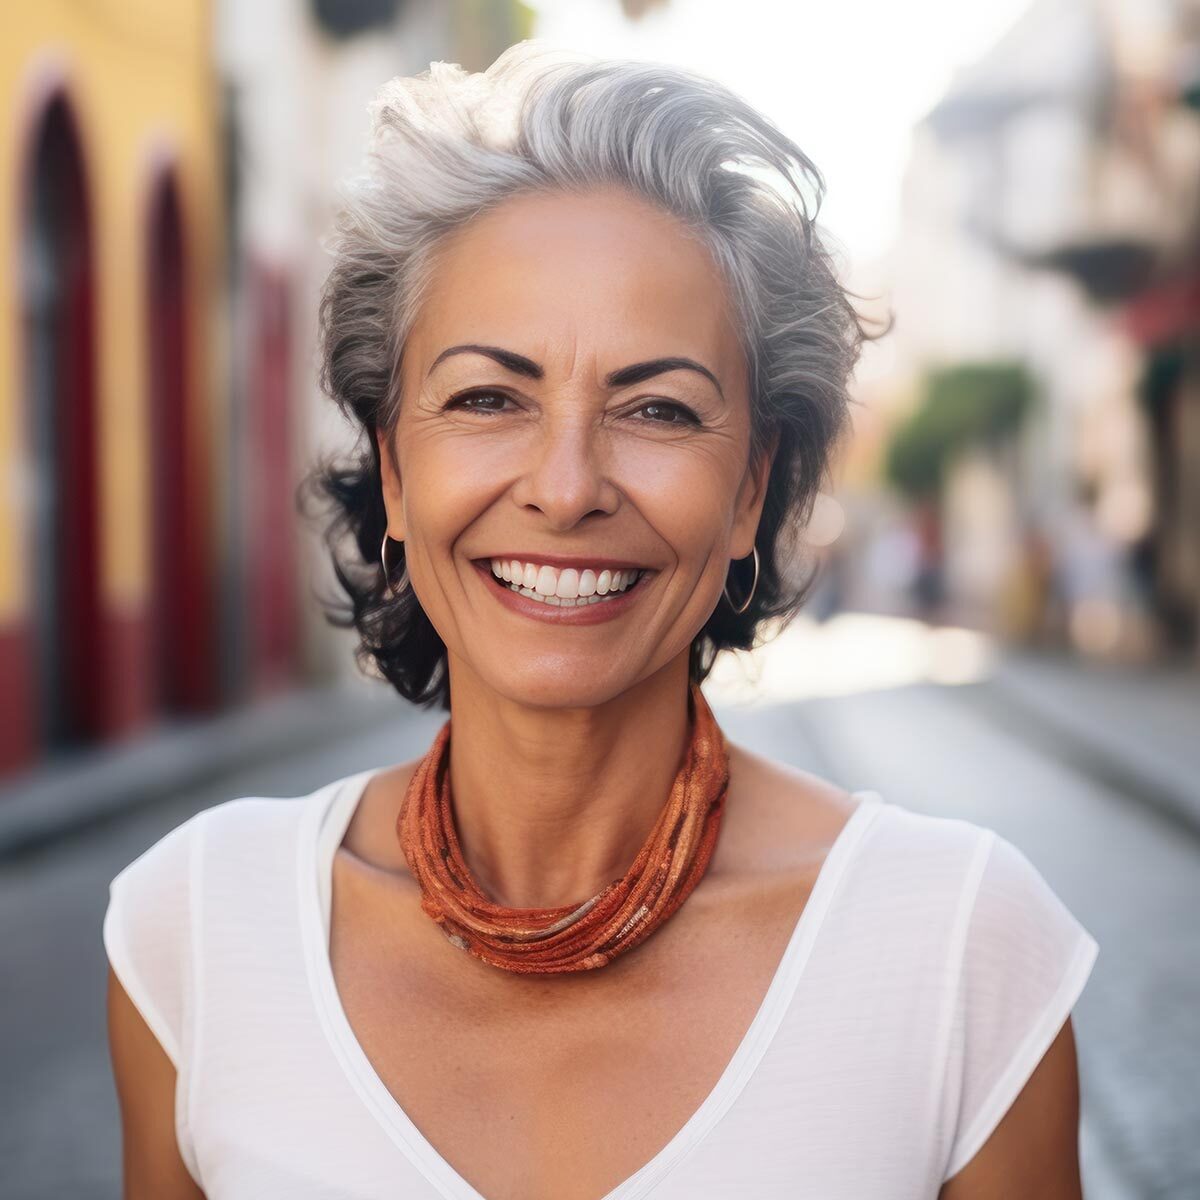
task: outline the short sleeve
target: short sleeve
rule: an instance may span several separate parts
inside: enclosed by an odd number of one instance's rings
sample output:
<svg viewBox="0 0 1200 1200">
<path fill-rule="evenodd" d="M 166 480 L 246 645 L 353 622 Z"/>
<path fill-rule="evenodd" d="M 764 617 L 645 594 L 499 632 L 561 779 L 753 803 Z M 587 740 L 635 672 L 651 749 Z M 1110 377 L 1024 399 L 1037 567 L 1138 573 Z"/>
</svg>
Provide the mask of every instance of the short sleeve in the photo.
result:
<svg viewBox="0 0 1200 1200">
<path fill-rule="evenodd" d="M 179 1072 L 183 1057 L 186 998 L 191 976 L 193 855 L 196 849 L 202 814 L 197 814 L 163 836 L 124 868 L 109 883 L 109 899 L 102 926 L 102 936 L 108 960 L 129 997 Z"/>
<path fill-rule="evenodd" d="M 955 1100 L 951 1113 L 952 1137 L 943 1181 L 953 1176 L 974 1157 L 1007 1112 L 1069 1016 L 1089 976 L 1098 953 L 1098 943 L 1070 911 L 1020 849 L 992 830 L 984 830 L 973 900 L 966 922 L 948 1060 L 949 1095 Z"/>
</svg>

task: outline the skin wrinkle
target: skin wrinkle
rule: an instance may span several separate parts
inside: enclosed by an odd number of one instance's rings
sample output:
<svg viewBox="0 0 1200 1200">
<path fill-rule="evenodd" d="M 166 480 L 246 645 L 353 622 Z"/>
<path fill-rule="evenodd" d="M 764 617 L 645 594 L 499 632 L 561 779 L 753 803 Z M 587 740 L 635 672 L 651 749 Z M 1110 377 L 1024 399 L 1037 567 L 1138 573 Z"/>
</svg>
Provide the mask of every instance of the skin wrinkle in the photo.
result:
<svg viewBox="0 0 1200 1200">
<path fill-rule="evenodd" d="M 812 583 L 783 574 L 783 562 L 797 551 L 796 534 L 840 436 L 849 431 L 848 377 L 867 333 L 837 277 L 834 259 L 811 227 L 825 186 L 820 173 L 802 148 L 744 100 L 708 78 L 663 65 L 591 61 L 525 42 L 510 48 L 482 75 L 434 63 L 427 74 L 389 81 L 371 106 L 373 133 L 366 174 L 340 213 L 333 247 L 337 260 L 321 296 L 322 384 L 346 415 L 371 428 L 394 428 L 400 398 L 398 362 L 445 241 L 511 198 L 532 194 L 584 195 L 597 187 L 622 187 L 671 217 L 677 237 L 707 249 L 734 302 L 726 315 L 745 358 L 744 379 L 753 398 L 753 456 L 778 445 L 759 537 L 762 568 L 753 608 L 742 617 L 717 608 L 693 644 L 691 674 L 703 679 L 720 648 L 751 648 L 759 622 L 796 615 Z M 397 605 L 358 569 L 382 531 L 377 469 L 361 460 L 347 471 L 335 463 L 311 477 L 313 497 L 331 499 L 337 516 L 327 529 L 327 540 L 352 608 L 330 610 L 330 620 L 353 622 L 360 634 L 359 654 L 411 701 L 449 706 L 446 649 L 416 604 Z M 359 553 L 342 556 L 341 528 L 354 529 Z"/>
<path fill-rule="evenodd" d="M 727 743 L 698 685 L 690 684 L 693 721 L 683 762 L 653 830 L 630 868 L 598 894 L 560 906 L 535 910 L 497 905 L 477 884 L 463 857 L 455 827 L 453 794 L 446 768 L 452 722 L 446 722 L 414 774 L 395 824 L 408 867 L 421 886 L 421 909 L 439 925 L 452 943 L 484 962 L 518 974 L 556 974 L 601 968 L 652 935 L 683 903 L 705 874 L 719 835 L 730 775 Z"/>
<path fill-rule="evenodd" d="M 620 188 L 522 195 L 470 223 L 442 245 L 427 298 L 407 341 L 399 416 L 381 465 L 390 535 L 404 540 L 411 582 L 446 648 L 454 700 L 450 763 L 462 851 L 481 887 L 501 905 L 550 908 L 580 902 L 626 872 L 662 810 L 685 745 L 688 649 L 720 598 L 731 560 L 749 555 L 762 504 L 768 458 L 750 470 L 750 415 L 745 360 L 735 333 L 728 292 L 709 252 L 672 217 Z M 511 613 L 499 603 L 471 559 L 539 549 L 587 557 L 588 552 L 638 561 L 653 570 L 628 614 L 593 626 L 558 627 Z M 692 370 L 675 370 L 606 393 L 605 377 L 631 364 L 677 355 L 712 365 L 718 388 Z M 503 347 L 542 365 L 541 380 L 520 376 L 480 354 L 454 354 L 429 368 L 445 348 L 467 344 Z M 491 413 L 445 407 L 455 393 L 499 388 Z M 645 404 L 675 401 L 695 410 L 701 426 L 641 414 Z"/>
<path fill-rule="evenodd" d="M 750 613 L 736 621 L 714 608 L 693 664 L 701 676 L 719 647 L 749 647 L 763 620 L 797 613 L 803 590 L 774 569 L 786 522 L 813 493 L 854 403 L 845 388 L 862 333 L 807 219 L 725 164 L 771 169 L 804 188 L 822 186 L 813 165 L 784 134 L 722 86 L 659 64 L 612 63 L 546 74 L 526 42 L 506 50 L 484 76 L 445 63 L 385 86 L 373 115 L 396 136 L 377 138 L 372 179 L 340 218 L 335 265 L 322 300 L 322 382 L 342 412 L 387 450 L 328 463 L 316 476 L 334 511 L 329 544 L 363 653 L 407 700 L 446 703 L 445 655 L 413 597 L 394 603 L 378 563 L 381 471 L 391 462 L 387 518 L 409 533 L 420 598 L 448 640 L 456 720 L 471 720 L 480 753 L 459 766 L 480 877 L 500 899 L 565 897 L 624 860 L 616 830 L 627 826 L 632 846 L 673 744 L 679 637 L 719 595 L 719 582 L 761 515 L 762 579 Z M 832 785 L 738 749 L 728 816 L 710 869 L 686 907 L 640 952 L 579 978 L 509 976 L 454 953 L 420 910 L 391 825 L 410 763 L 376 775 L 359 801 L 331 867 L 329 966 L 355 1038 L 384 1085 L 441 1157 L 440 1169 L 495 1200 L 588 1200 L 656 1187 L 654 1159 L 702 1108 L 755 1016 L 825 854 L 847 819 L 847 797 Z M 534 424 L 510 442 L 511 472 L 492 477 L 468 469 L 498 433 L 408 445 L 413 428 L 398 429 L 401 351 L 425 298 L 418 285 L 440 237 L 531 182 L 594 181 L 600 174 L 698 225 L 741 308 L 738 334 L 759 417 L 784 428 L 765 511 L 744 483 L 764 444 L 756 421 L 748 455 L 740 406 L 718 438 L 629 428 L 621 421 L 568 424 L 554 461 L 585 470 L 553 480 Z M 550 385 L 524 397 L 547 406 L 549 427 L 620 361 L 718 342 L 723 335 L 694 321 L 721 280 L 693 258 L 701 284 L 662 305 L 561 260 L 544 307 L 498 307 L 497 273 L 559 252 L 534 238 L 524 262 L 502 237 L 496 262 L 461 273 L 459 327 L 427 340 L 425 359 L 448 340 L 487 337 L 534 355 L 552 347 Z M 468 558 L 526 533 L 557 549 L 658 553 L 661 593 L 626 627 L 555 642 L 501 619 Z M 988 1143 L 939 1194 L 942 1200 L 1078 1200 L 1078 1092 L 1070 1019 Z M 130 1195 L 198 1195 L 178 1155 L 170 1122 L 174 1069 L 110 971 L 110 1018 L 125 1124 Z M 686 227 L 657 223 L 645 263 L 621 266 L 644 291 L 687 272 Z M 496 137 L 498 91 L 521 99 L 518 145 Z M 548 855 L 494 871 L 527 842 Z M 643 450 L 635 470 L 621 471 L 628 449 Z M 720 375 L 731 385 L 740 368 L 723 363 Z"/>
<path fill-rule="evenodd" d="M 703 679 L 721 648 L 750 648 L 765 621 L 795 616 L 810 588 L 782 568 L 808 555 L 793 539 L 857 404 L 847 385 L 867 333 L 814 226 L 825 184 L 802 148 L 727 88 L 661 63 L 560 64 L 558 55 L 525 43 L 508 48 L 482 76 L 445 62 L 380 89 L 370 180 L 339 214 L 334 267 L 322 295 L 322 383 L 342 412 L 387 447 L 378 467 L 359 453 L 315 473 L 316 497 L 333 501 L 327 540 L 349 608 L 334 607 L 330 619 L 357 628 L 360 652 L 409 701 L 449 706 L 448 665 L 456 720 L 471 722 L 479 754 L 455 765 L 470 859 L 480 881 L 503 903 L 554 904 L 625 865 L 679 729 L 669 719 L 682 686 L 663 674 L 704 605 L 716 603 L 693 646 L 692 673 Z M 378 776 L 367 789 L 334 861 L 333 945 L 339 982 L 371 1059 L 445 1155 L 486 1196 L 595 1200 L 642 1167 L 698 1108 L 753 1017 L 822 858 L 846 818 L 846 796 L 831 786 L 734 747 L 732 798 L 711 867 L 687 905 L 641 950 L 584 977 L 521 979 L 453 953 L 419 907 L 392 825 L 412 763 Z M 736 303 L 719 313 L 746 360 L 719 373 L 755 398 L 752 447 L 711 437 L 704 445 L 732 472 L 672 493 L 673 434 L 646 432 L 640 471 L 617 472 L 626 440 L 567 438 L 549 448 L 569 468 L 588 446 L 596 478 L 549 478 L 536 425 L 470 440 L 397 448 L 398 420 L 420 402 L 403 348 L 446 275 L 440 253 L 520 194 L 574 189 L 581 202 L 601 180 L 648 202 L 656 224 L 636 283 L 652 290 L 687 267 L 686 242 L 711 254 L 694 289 L 665 305 L 617 292 L 610 272 L 632 242 L 610 238 L 613 254 L 579 262 L 537 227 L 522 259 L 515 240 L 492 239 L 493 260 L 458 261 L 457 326 L 429 336 L 414 373 L 441 347 L 470 339 L 514 347 L 552 366 L 549 386 L 518 390 L 529 405 L 545 403 L 553 432 L 564 405 L 587 398 L 607 367 L 720 339 L 692 321 L 653 339 L 666 310 L 678 314 L 724 282 Z M 469 556 L 534 548 L 659 553 L 661 593 L 626 630 L 589 656 L 582 639 L 537 642 L 498 614 Z M 943 1200 L 1021 1195 L 1078 1200 L 1077 1103 L 1067 1089 L 1075 1070 L 1069 1023 L 987 1147 L 940 1193 Z M 745 471 L 769 445 L 768 433 L 779 437 L 758 529 L 762 574 L 750 612 L 735 618 L 718 599 L 730 558 L 749 553 Z M 395 603 L 376 560 L 385 522 L 409 538 L 418 596 Z M 487 455 L 452 452 L 492 440 L 520 470 L 487 474 Z M 721 496 L 737 498 L 738 517 L 714 512 Z M 538 282 L 538 252 L 562 271 Z M 625 726 L 610 720 L 613 696 L 625 700 Z M 595 1029 L 620 1029 L 620 1042 L 594 1037 Z"/>
</svg>

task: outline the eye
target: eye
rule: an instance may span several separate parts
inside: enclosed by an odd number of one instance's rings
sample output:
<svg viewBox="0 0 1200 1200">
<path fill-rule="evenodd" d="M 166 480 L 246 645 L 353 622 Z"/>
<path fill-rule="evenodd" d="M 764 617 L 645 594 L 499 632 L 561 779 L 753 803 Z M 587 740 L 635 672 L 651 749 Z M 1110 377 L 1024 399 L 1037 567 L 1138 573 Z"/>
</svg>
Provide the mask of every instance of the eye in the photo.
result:
<svg viewBox="0 0 1200 1200">
<path fill-rule="evenodd" d="M 655 401 L 643 406 L 637 412 L 648 414 L 647 419 L 654 423 L 681 425 L 687 424 L 700 425 L 700 420 L 692 410 L 681 404 L 675 402 L 661 401 Z"/>
<path fill-rule="evenodd" d="M 502 411 L 503 404 L 510 398 L 503 393 L 494 390 L 484 389 L 475 389 L 452 396 L 445 406 L 448 409 L 452 408 L 470 412 L 489 413 L 496 413 Z M 499 402 L 493 406 L 489 401 Z"/>
</svg>

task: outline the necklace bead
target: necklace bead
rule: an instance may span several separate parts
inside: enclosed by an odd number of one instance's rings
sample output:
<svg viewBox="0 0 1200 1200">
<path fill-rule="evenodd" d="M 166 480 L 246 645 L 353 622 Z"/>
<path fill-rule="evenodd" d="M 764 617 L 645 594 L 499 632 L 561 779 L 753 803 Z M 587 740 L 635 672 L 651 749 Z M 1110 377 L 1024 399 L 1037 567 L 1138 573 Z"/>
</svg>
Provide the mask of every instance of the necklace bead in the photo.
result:
<svg viewBox="0 0 1200 1200">
<path fill-rule="evenodd" d="M 718 837 L 729 780 L 727 743 L 698 685 L 688 684 L 689 738 L 684 758 L 656 824 L 625 875 L 585 902 L 550 908 L 511 908 L 494 903 L 476 883 L 463 857 L 455 827 L 449 775 L 451 720 L 447 720 L 414 773 L 397 817 L 396 828 L 402 851 L 422 891 L 421 909 L 442 927 L 450 943 L 487 963 L 515 973 L 532 974 L 590 970 L 601 967 L 650 936 L 679 908 L 706 871 Z"/>
</svg>

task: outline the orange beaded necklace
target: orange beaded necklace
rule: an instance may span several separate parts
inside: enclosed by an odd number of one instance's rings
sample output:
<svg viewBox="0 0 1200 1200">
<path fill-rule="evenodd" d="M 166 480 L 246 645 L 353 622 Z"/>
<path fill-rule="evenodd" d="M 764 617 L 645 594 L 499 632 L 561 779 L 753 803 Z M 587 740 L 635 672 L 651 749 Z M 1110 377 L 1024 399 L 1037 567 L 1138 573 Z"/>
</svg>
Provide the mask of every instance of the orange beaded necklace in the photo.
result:
<svg viewBox="0 0 1200 1200">
<path fill-rule="evenodd" d="M 441 926 L 451 942 L 485 962 L 516 973 L 555 973 L 600 968 L 650 935 L 677 910 L 703 876 L 716 843 L 729 781 L 727 742 L 698 685 L 689 684 L 689 738 L 686 753 L 660 817 L 626 875 L 581 904 L 549 908 L 509 908 L 493 903 L 476 884 L 463 858 L 454 823 L 448 767 L 451 720 L 446 721 L 412 777 L 395 824 L 402 850 L 422 893 L 421 909 Z"/>
</svg>

